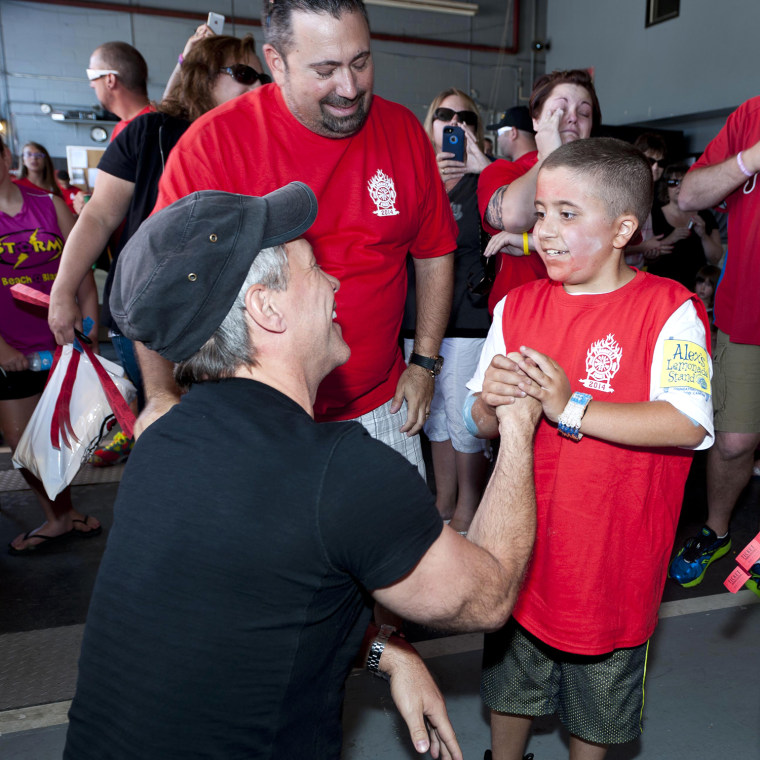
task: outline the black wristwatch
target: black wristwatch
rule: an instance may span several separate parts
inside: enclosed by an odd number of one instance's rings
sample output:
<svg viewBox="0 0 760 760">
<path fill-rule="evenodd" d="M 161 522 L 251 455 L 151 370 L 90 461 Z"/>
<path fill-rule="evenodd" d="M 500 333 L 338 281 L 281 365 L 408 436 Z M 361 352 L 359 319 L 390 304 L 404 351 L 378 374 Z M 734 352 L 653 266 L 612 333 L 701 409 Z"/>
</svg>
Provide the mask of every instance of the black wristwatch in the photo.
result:
<svg viewBox="0 0 760 760">
<path fill-rule="evenodd" d="M 412 353 L 409 359 L 409 364 L 414 364 L 426 369 L 430 374 L 432 378 L 440 374 L 444 361 L 443 356 L 430 357 L 424 356 L 416 353 Z"/>
</svg>

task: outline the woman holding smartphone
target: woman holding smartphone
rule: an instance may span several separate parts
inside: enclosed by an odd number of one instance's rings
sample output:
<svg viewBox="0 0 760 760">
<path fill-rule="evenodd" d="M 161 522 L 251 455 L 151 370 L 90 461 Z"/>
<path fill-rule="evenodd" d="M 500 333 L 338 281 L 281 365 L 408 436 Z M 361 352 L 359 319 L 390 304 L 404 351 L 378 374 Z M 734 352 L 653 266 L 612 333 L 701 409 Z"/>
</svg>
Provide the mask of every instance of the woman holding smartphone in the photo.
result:
<svg viewBox="0 0 760 760">
<path fill-rule="evenodd" d="M 439 177 L 444 184 L 459 231 L 454 262 L 454 295 L 450 319 L 440 350 L 444 363 L 435 383 L 435 392 L 424 431 L 431 443 L 437 507 L 443 518 L 451 520 L 451 527 L 461 532 L 467 530 L 480 501 L 488 472 L 490 449 L 488 442 L 474 437 L 465 429 L 461 411 L 467 392 L 465 385 L 474 372 L 490 323 L 487 308 L 487 295 L 484 262 L 482 255 L 482 232 L 477 204 L 477 186 L 479 173 L 492 162 L 483 151 L 483 125 L 476 104 L 462 91 L 452 88 L 439 93 L 430 105 L 424 124 L 436 154 Z M 414 342 L 406 335 L 413 335 L 415 323 L 414 267 L 408 267 L 410 282 L 404 323 L 405 351 L 408 358 Z M 454 126 L 457 140 L 464 140 L 464 161 L 459 161 L 444 148 L 444 129 Z"/>
</svg>

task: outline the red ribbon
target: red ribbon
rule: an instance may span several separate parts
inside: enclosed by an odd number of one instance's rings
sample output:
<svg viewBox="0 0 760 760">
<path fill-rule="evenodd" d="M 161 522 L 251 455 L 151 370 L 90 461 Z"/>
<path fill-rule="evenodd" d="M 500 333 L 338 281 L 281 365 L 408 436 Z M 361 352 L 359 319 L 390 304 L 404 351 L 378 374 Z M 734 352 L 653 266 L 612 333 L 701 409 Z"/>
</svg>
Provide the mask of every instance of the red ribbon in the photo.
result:
<svg viewBox="0 0 760 760">
<path fill-rule="evenodd" d="M 16 284 L 11 286 L 10 290 L 14 298 L 28 303 L 48 308 L 50 299 L 49 294 L 43 293 L 23 284 Z"/>
<path fill-rule="evenodd" d="M 51 443 L 56 450 L 60 449 L 59 433 L 67 447 L 71 448 L 67 435 L 67 430 L 74 441 L 79 441 L 74 432 L 70 418 L 70 403 L 80 355 L 79 351 L 73 351 L 55 406 L 51 422 Z M 111 408 L 125 435 L 130 439 L 133 435 L 135 417 L 107 371 L 96 357 L 90 345 L 80 340 L 83 351 L 90 360 L 108 400 Z M 10 287 L 13 298 L 43 307 L 49 308 L 49 295 L 23 284 L 16 284 Z M 48 380 L 52 375 L 61 355 L 61 346 L 56 349 Z"/>
</svg>

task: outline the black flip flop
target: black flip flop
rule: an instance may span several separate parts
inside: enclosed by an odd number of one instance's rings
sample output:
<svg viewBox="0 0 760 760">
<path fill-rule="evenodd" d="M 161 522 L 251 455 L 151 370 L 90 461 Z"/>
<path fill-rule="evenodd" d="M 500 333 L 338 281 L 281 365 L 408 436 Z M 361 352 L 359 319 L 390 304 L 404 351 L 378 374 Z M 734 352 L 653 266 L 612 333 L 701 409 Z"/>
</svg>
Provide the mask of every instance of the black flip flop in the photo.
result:
<svg viewBox="0 0 760 760">
<path fill-rule="evenodd" d="M 102 532 L 102 525 L 100 525 L 96 528 L 92 528 L 86 531 L 72 529 L 72 532 L 80 538 L 91 538 L 100 535 Z M 86 526 L 90 515 L 86 515 L 83 520 L 77 519 L 72 520 L 73 523 L 80 523 Z"/>
<path fill-rule="evenodd" d="M 43 534 L 35 533 L 31 530 L 24 535 L 24 541 L 33 538 L 39 538 L 44 540 L 41 543 L 28 546 L 23 549 L 15 549 L 10 542 L 8 548 L 8 552 L 13 556 L 22 556 L 31 554 L 43 547 L 47 548 L 54 544 L 70 537 L 76 532 L 73 528 L 69 531 L 57 536 L 47 536 Z"/>
</svg>

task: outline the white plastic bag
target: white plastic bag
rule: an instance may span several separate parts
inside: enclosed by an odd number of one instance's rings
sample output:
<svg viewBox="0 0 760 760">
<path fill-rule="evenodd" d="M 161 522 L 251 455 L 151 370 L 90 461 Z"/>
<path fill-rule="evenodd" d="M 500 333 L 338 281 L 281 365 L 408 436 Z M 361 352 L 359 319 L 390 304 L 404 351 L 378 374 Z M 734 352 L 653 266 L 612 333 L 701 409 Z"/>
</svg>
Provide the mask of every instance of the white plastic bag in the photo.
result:
<svg viewBox="0 0 760 760">
<path fill-rule="evenodd" d="M 65 345 L 30 420 L 26 427 L 13 457 L 14 467 L 28 469 L 42 482 L 48 497 L 52 500 L 72 482 L 83 463 L 87 461 L 106 433 L 108 423 L 115 416 L 92 361 L 97 360 L 105 369 L 121 395 L 128 404 L 135 398 L 136 391 L 132 383 L 124 377 L 124 372 L 120 366 L 89 351 L 80 355 L 68 408 L 70 428 L 60 430 L 59 448 L 54 448 L 55 433 L 51 441 L 51 429 L 65 375 L 72 358 L 73 345 Z"/>
</svg>

